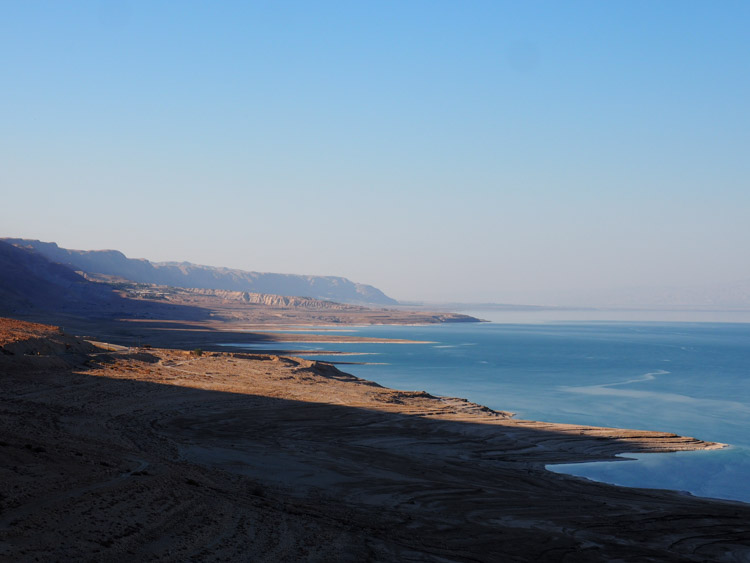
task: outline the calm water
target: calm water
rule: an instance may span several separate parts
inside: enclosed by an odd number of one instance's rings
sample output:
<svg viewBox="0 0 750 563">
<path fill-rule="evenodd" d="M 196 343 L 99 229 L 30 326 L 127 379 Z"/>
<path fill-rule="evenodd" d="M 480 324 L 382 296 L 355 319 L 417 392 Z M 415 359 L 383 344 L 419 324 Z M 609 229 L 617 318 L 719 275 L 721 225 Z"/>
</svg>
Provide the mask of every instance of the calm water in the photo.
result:
<svg viewBox="0 0 750 563">
<path fill-rule="evenodd" d="M 407 327 L 386 326 L 357 328 L 343 334 L 432 341 L 428 344 L 294 344 L 294 349 L 336 349 L 369 354 L 361 356 L 310 356 L 327 361 L 353 360 L 371 362 L 375 365 L 343 365 L 344 370 L 390 387 L 428 391 L 435 394 L 465 397 L 495 409 L 511 411 L 526 419 L 667 431 L 730 444 L 731 448 L 714 452 L 638 455 L 640 461 L 552 466 L 556 470 L 623 485 L 679 489 L 703 496 L 750 501 L 750 324 L 740 323 L 577 322 L 540 324 L 499 324 L 493 323 Z"/>
</svg>

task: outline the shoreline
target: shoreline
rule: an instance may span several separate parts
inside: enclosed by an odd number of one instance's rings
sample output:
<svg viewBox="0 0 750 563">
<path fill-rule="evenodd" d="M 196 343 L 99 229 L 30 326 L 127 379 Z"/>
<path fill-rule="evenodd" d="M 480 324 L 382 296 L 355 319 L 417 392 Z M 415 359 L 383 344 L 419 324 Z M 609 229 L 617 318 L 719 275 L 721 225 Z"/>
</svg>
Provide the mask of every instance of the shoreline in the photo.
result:
<svg viewBox="0 0 750 563">
<path fill-rule="evenodd" d="M 1 448 L 9 463 L 0 468 L 0 557 L 18 560 L 53 559 L 145 560 L 169 556 L 180 559 L 262 558 L 389 561 L 404 559 L 476 561 L 564 559 L 617 559 L 715 559 L 728 551 L 750 555 L 750 505 L 690 497 L 671 491 L 623 488 L 553 473 L 544 466 L 554 462 L 614 459 L 622 451 L 663 452 L 716 448 L 720 445 L 669 433 L 526 421 L 463 399 L 387 388 L 341 371 L 327 363 L 275 355 L 210 351 L 199 354 L 173 349 L 102 349 L 55 330 L 31 332 L 20 339 L 1 340 L 0 366 L 7 398 L 0 416 Z"/>
</svg>

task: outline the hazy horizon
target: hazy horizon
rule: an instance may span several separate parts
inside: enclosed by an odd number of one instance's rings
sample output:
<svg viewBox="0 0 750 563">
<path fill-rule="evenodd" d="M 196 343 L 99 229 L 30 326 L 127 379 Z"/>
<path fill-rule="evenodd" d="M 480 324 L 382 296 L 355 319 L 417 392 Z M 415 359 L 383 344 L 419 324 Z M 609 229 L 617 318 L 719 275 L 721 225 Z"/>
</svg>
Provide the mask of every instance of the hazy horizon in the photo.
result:
<svg viewBox="0 0 750 563">
<path fill-rule="evenodd" d="M 692 288 L 728 286 L 749 280 L 750 192 L 746 187 L 750 169 L 750 37 L 746 32 L 750 4 L 739 2 L 502 3 L 498 2 L 322 3 L 271 5 L 181 3 L 19 2 L 0 6 L 4 28 L 0 38 L 6 80 L 0 95 L 2 121 L 0 236 L 39 239 L 75 249 L 117 249 L 132 258 L 193 263 L 264 272 L 341 276 L 376 287 L 398 300 L 539 303 L 544 296 L 592 295 L 634 288 Z"/>
</svg>

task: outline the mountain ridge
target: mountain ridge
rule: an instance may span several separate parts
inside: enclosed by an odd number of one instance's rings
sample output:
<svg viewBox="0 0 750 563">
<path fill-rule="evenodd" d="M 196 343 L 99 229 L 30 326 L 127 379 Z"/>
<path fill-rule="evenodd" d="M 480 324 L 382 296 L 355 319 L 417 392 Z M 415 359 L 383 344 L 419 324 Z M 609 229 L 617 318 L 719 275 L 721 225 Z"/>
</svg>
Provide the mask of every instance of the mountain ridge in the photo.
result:
<svg viewBox="0 0 750 563">
<path fill-rule="evenodd" d="M 216 289 L 186 288 L 135 282 L 113 276 L 75 271 L 68 265 L 53 261 L 31 248 L 12 245 L 0 240 L 0 315 L 23 320 L 59 324 L 64 320 L 65 325 L 86 334 L 98 334 L 130 345 L 146 334 L 156 341 L 174 343 L 174 326 L 184 326 L 184 322 L 197 323 L 182 331 L 182 345 L 206 346 L 206 335 L 215 330 L 223 330 L 244 342 L 247 337 L 247 326 L 368 324 L 428 324 L 452 322 L 480 322 L 475 317 L 447 312 L 420 312 L 347 304 L 296 296 L 286 296 Z"/>
<path fill-rule="evenodd" d="M 371 285 L 357 283 L 340 276 L 323 276 L 258 272 L 222 267 L 207 266 L 184 261 L 154 262 L 141 258 L 129 258 L 119 250 L 78 250 L 62 248 L 53 242 L 16 238 L 0 239 L 17 247 L 32 249 L 50 260 L 89 273 L 117 276 L 137 282 L 188 288 L 211 289 L 271 294 L 293 297 L 306 297 L 355 304 L 395 305 L 399 303 Z"/>
</svg>

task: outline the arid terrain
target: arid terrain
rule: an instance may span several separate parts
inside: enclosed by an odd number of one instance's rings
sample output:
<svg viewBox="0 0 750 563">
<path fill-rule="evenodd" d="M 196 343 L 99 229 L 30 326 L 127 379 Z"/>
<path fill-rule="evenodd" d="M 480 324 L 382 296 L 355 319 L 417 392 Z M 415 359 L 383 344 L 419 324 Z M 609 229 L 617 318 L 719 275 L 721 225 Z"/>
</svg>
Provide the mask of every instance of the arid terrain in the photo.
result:
<svg viewBox="0 0 750 563">
<path fill-rule="evenodd" d="M 193 309 L 208 311 L 208 318 L 225 322 L 252 324 L 261 326 L 284 324 L 294 325 L 381 324 L 422 324 L 478 322 L 477 317 L 446 311 L 436 312 L 346 304 L 304 297 L 293 297 L 270 294 L 195 288 L 183 288 L 150 284 L 138 284 L 124 280 L 108 283 L 116 289 L 119 295 L 134 304 L 147 303 L 157 305 L 165 303 L 188 310 Z M 86 275 L 88 279 L 101 281 L 103 277 Z"/>
<path fill-rule="evenodd" d="M 713 448 L 719 445 L 663 433 L 596 428 L 522 421 L 457 398 L 435 397 L 424 391 L 396 391 L 347 375 L 330 365 L 290 357 L 129 347 L 81 340 L 53 327 L 5 319 L 0 322 L 0 457 L 0 560 L 9 561 L 717 561 L 750 561 L 750 505 L 708 500 L 674 492 L 620 488 L 547 472 L 544 464 L 612 458 L 617 453 Z"/>
<path fill-rule="evenodd" d="M 128 321 L 153 321 L 165 321 L 171 327 L 177 321 L 197 323 L 210 327 L 220 326 L 220 330 L 246 330 L 248 326 L 293 325 L 383 324 L 418 324 L 456 322 L 478 322 L 474 317 L 445 311 L 437 312 L 407 310 L 370 303 L 368 307 L 357 304 L 346 304 L 323 299 L 235 290 L 158 285 L 151 283 L 138 283 L 120 277 L 74 270 L 68 265 L 53 261 L 32 249 L 12 245 L 0 240 L 0 315 L 73 327 L 87 334 L 95 334 L 103 330 L 115 338 L 133 338 L 136 342 L 143 336 L 136 327 L 128 326 Z M 189 278 L 180 282 L 199 281 Z"/>
</svg>

